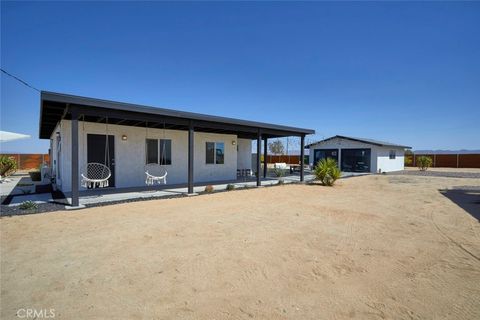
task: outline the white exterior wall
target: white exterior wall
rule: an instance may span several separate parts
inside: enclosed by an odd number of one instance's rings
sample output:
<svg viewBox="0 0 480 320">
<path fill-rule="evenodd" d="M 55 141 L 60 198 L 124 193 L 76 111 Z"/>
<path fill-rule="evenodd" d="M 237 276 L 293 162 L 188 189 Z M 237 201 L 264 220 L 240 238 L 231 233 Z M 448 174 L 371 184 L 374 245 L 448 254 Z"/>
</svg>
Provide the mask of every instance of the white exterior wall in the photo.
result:
<svg viewBox="0 0 480 320">
<path fill-rule="evenodd" d="M 237 150 L 236 145 L 232 145 L 232 141 L 237 141 L 237 135 L 229 135 L 208 133 L 196 132 L 194 138 L 194 182 L 201 182 L 227 180 L 234 180 L 237 176 Z M 206 142 L 224 142 L 224 164 L 206 164 Z M 183 146 L 183 155 L 187 162 L 188 148 L 187 139 L 186 137 Z M 183 182 L 187 182 L 187 166 L 182 167 L 185 174 L 185 178 Z M 184 133 L 188 135 L 186 131 Z"/>
<path fill-rule="evenodd" d="M 57 141 L 57 137 L 56 132 L 60 132 L 60 124 L 57 124 L 52 134 L 50 139 L 51 143 L 51 169 L 52 175 L 57 176 L 60 181 L 62 177 L 61 172 L 61 162 L 58 161 L 58 156 L 59 148 L 61 148 L 61 142 Z"/>
<path fill-rule="evenodd" d="M 377 169 L 377 173 L 379 169 L 383 172 L 387 172 L 404 170 L 404 154 L 405 152 L 403 148 L 380 147 L 376 147 Z M 389 159 L 390 150 L 395 150 L 396 155 L 395 159 Z"/>
<path fill-rule="evenodd" d="M 341 163 L 341 149 L 371 149 L 371 155 L 370 172 L 377 173 L 379 168 L 383 172 L 398 171 L 404 169 L 404 148 L 382 147 L 366 143 L 358 142 L 350 140 L 338 138 L 333 139 L 325 142 L 321 142 L 310 146 L 309 155 L 309 163 L 312 167 L 314 164 L 314 149 L 338 149 L 338 162 Z M 389 154 L 390 150 L 396 150 L 396 159 L 389 159 Z"/>
<path fill-rule="evenodd" d="M 238 169 L 252 169 L 252 141 L 248 139 L 238 139 L 237 142 L 238 149 L 237 164 Z"/>
<path fill-rule="evenodd" d="M 238 143 L 236 135 L 231 135 L 195 132 L 194 139 L 194 182 L 219 181 L 236 179 L 237 161 L 238 157 L 237 148 L 231 141 Z M 146 128 L 116 125 L 108 125 L 108 134 L 114 136 L 115 152 L 115 187 L 121 188 L 145 186 L 145 162 L 146 152 L 145 148 Z M 165 130 L 165 137 L 163 129 L 154 129 L 148 128 L 148 138 L 155 139 L 172 139 L 172 165 L 166 166 L 168 171 L 167 184 L 173 184 L 186 183 L 188 176 L 188 132 L 177 130 Z M 52 135 L 54 147 L 52 151 L 53 160 L 59 164 L 60 177 L 57 181 L 58 188 L 64 192 L 71 192 L 71 121 L 63 119 Z M 87 159 L 87 145 L 86 138 L 87 134 L 106 134 L 106 124 L 85 122 L 79 121 L 79 154 L 80 174 L 84 171 Z M 224 142 L 224 164 L 206 164 L 206 142 Z M 59 163 L 57 159 L 56 146 L 56 131 L 61 133 L 61 142 L 62 146 Z M 239 158 L 251 158 L 251 150 L 243 147 L 238 152 L 247 152 Z M 121 140 L 122 135 L 128 136 L 126 141 Z"/>
</svg>

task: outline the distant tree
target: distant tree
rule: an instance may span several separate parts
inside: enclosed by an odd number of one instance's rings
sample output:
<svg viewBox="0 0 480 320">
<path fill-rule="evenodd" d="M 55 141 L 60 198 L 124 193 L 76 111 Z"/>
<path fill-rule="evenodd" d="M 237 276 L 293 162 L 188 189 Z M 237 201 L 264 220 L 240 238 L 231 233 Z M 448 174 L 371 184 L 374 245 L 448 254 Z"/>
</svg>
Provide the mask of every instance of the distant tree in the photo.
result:
<svg viewBox="0 0 480 320">
<path fill-rule="evenodd" d="M 284 146 L 281 140 L 277 140 L 272 142 L 271 141 L 268 145 L 269 152 L 275 155 L 283 155 L 284 153 Z"/>
</svg>

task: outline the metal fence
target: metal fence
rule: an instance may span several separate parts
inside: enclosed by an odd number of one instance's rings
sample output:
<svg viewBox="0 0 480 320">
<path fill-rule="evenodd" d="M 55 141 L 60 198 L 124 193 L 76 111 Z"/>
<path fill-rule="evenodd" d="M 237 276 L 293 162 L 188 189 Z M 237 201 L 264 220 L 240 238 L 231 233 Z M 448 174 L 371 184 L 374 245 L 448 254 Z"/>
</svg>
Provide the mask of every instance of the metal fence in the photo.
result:
<svg viewBox="0 0 480 320">
<path fill-rule="evenodd" d="M 22 170 L 39 169 L 39 167 L 44 163 L 50 164 L 50 159 L 48 154 L 0 154 L 3 156 L 7 156 L 12 158 L 16 160 L 17 166 L 17 170 Z"/>
<path fill-rule="evenodd" d="M 407 166 L 416 166 L 418 157 L 422 156 L 426 156 L 431 158 L 433 163 L 431 167 L 439 167 L 462 168 L 480 168 L 480 154 L 416 154 L 412 155 L 405 155 Z"/>
</svg>

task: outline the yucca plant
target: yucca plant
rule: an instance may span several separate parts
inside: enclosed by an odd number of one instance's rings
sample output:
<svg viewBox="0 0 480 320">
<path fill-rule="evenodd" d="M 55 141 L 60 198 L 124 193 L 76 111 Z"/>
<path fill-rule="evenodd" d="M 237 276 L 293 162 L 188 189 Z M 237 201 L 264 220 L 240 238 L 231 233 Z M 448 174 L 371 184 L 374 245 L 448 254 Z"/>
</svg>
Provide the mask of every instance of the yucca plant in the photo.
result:
<svg viewBox="0 0 480 320">
<path fill-rule="evenodd" d="M 332 186 L 335 182 L 341 176 L 341 172 L 335 160 L 331 158 L 327 158 L 319 161 L 314 169 L 314 174 L 317 180 L 318 180 L 324 185 L 328 186 Z"/>
<path fill-rule="evenodd" d="M 279 168 L 274 168 L 273 171 L 274 175 L 279 178 L 283 177 L 284 175 L 285 177 L 285 171 L 283 169 Z"/>
<path fill-rule="evenodd" d="M 21 203 L 19 207 L 23 210 L 36 210 L 38 208 L 38 204 L 32 201 L 28 200 Z"/>
</svg>

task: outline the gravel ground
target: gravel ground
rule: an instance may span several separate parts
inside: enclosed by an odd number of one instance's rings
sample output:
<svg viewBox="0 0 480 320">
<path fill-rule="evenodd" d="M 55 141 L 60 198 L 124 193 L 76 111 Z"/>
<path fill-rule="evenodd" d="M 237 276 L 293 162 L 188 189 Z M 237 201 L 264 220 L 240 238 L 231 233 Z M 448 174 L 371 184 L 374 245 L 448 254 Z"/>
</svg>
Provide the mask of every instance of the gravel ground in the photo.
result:
<svg viewBox="0 0 480 320">
<path fill-rule="evenodd" d="M 0 216 L 4 216 L 23 215 L 43 213 L 48 212 L 64 210 L 65 209 L 65 205 L 57 203 L 44 203 L 42 204 L 38 204 L 38 205 L 37 209 L 29 210 L 24 210 L 20 209 L 20 206 L 13 206 L 1 205 L 0 210 Z"/>
<path fill-rule="evenodd" d="M 23 215 L 36 214 L 57 211 L 65 210 L 65 205 L 61 203 L 41 203 L 43 204 L 38 204 L 38 208 L 33 210 L 22 210 L 19 206 L 15 206 L 1 205 L 0 210 L 0 216 L 8 216 Z M 187 195 L 183 194 L 177 195 L 165 196 L 142 198 L 138 198 L 123 200 L 106 202 L 102 202 L 93 204 L 89 204 L 84 207 L 89 208 L 108 206 L 127 203 L 147 201 L 158 200 L 162 200 L 178 198 L 187 197 Z M 248 189 L 253 187 L 245 187 L 243 188 L 236 188 L 230 191 L 224 190 L 217 190 L 210 194 L 225 192 L 228 192 Z M 204 192 L 200 192 L 199 195 L 205 195 L 211 193 Z M 5 198 L 3 196 L 0 202 L 2 203 Z M 272 187 L 277 185 L 270 185 L 264 187 Z"/>
<path fill-rule="evenodd" d="M 415 170 L 406 170 L 392 173 L 388 173 L 388 175 L 410 175 L 417 176 L 436 177 L 459 178 L 467 178 L 480 179 L 480 172 L 455 171 L 439 171 L 429 170 L 425 171 Z"/>
</svg>

